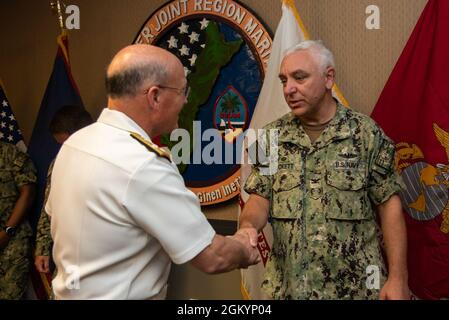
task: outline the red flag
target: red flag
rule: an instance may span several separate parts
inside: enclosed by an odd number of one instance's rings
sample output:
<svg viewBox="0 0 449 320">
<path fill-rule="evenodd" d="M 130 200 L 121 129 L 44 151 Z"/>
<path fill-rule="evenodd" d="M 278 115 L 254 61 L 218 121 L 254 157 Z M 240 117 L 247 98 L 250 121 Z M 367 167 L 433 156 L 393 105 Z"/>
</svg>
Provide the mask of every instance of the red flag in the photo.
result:
<svg viewBox="0 0 449 320">
<path fill-rule="evenodd" d="M 401 194 L 407 226 L 408 240 L 408 255 L 409 285 L 414 294 L 423 299 L 434 299 L 449 298 L 449 158 L 449 2 L 445 0 L 429 0 L 394 69 L 374 109 L 372 116 L 396 143 L 396 164 L 408 188 Z"/>
</svg>

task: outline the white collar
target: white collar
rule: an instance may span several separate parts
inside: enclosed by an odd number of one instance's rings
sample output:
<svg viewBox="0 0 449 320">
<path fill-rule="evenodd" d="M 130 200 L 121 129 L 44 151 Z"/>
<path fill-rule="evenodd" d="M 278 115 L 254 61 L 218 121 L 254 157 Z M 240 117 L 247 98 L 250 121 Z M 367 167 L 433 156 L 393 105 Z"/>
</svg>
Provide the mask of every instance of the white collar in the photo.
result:
<svg viewBox="0 0 449 320">
<path fill-rule="evenodd" d="M 130 132 L 134 132 L 137 133 L 147 140 L 151 141 L 151 139 L 145 131 L 132 119 L 122 112 L 116 110 L 112 110 L 108 108 L 102 109 L 102 111 L 97 121 L 98 122 L 123 130 Z"/>
</svg>

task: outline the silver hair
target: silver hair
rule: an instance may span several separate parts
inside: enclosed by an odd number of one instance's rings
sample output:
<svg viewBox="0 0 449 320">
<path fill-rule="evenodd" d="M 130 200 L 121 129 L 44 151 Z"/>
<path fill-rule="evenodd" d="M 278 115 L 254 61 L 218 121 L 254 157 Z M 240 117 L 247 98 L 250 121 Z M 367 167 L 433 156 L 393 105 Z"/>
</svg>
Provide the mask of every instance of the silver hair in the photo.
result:
<svg viewBox="0 0 449 320">
<path fill-rule="evenodd" d="M 331 51 L 325 46 L 321 40 L 305 40 L 294 46 L 288 49 L 284 53 L 284 58 L 289 55 L 299 51 L 312 50 L 316 55 L 319 64 L 323 72 L 329 67 L 335 67 L 334 57 Z"/>
</svg>

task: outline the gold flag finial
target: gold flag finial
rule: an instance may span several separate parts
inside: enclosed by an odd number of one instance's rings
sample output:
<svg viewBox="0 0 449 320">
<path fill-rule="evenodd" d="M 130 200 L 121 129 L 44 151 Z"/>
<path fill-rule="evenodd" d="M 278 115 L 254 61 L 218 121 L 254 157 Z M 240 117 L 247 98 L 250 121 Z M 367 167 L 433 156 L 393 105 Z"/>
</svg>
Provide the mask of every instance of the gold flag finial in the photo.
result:
<svg viewBox="0 0 449 320">
<path fill-rule="evenodd" d="M 64 32 L 65 29 L 63 17 L 62 8 L 62 7 L 66 5 L 61 1 L 59 0 L 54 0 L 50 1 L 50 6 L 54 14 L 56 14 L 58 17 L 59 25 L 61 29 L 61 32 Z"/>
</svg>

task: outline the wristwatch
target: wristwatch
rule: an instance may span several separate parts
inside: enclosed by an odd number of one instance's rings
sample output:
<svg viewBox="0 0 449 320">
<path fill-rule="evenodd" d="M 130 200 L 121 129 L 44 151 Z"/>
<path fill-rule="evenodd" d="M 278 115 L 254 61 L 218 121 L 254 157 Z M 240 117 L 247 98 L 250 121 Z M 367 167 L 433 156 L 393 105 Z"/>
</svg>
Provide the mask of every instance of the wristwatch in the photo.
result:
<svg viewBox="0 0 449 320">
<path fill-rule="evenodd" d="M 16 227 L 14 227 L 6 226 L 5 231 L 6 234 L 10 237 L 14 236 L 16 232 Z"/>
</svg>

